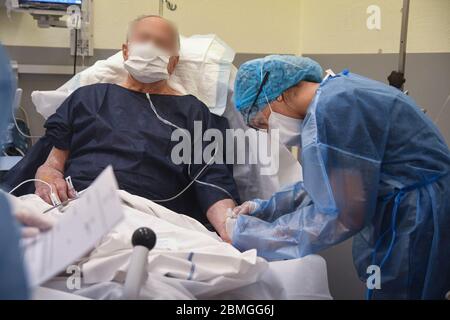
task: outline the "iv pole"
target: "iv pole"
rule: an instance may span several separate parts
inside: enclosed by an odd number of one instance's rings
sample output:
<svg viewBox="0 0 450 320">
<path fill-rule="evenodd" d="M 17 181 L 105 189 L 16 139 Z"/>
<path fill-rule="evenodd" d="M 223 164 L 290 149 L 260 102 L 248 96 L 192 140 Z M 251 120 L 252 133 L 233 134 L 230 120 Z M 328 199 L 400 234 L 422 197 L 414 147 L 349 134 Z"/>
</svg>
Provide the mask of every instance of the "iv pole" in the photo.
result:
<svg viewBox="0 0 450 320">
<path fill-rule="evenodd" d="M 398 71 L 393 71 L 388 78 L 390 85 L 395 87 L 403 91 L 406 80 L 404 77 L 405 73 L 406 57 L 407 41 L 409 14 L 410 0 L 403 0 L 402 15 L 401 33 L 400 40 L 400 45 L 399 58 Z"/>
<path fill-rule="evenodd" d="M 404 74 L 405 72 L 406 57 L 407 41 L 408 26 L 409 16 L 409 8 L 410 0 L 403 0 L 402 19 L 401 36 L 400 43 L 400 47 L 399 68 L 399 72 L 400 72 Z"/>
</svg>

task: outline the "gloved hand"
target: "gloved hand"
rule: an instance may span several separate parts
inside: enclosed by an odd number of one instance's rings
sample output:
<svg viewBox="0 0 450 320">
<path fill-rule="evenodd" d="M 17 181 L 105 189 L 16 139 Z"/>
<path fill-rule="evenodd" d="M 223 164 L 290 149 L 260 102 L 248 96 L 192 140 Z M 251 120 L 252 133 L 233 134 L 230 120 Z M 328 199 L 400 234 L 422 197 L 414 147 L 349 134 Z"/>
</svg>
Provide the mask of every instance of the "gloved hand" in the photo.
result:
<svg viewBox="0 0 450 320">
<path fill-rule="evenodd" d="M 233 214 L 238 215 L 242 214 L 243 215 L 248 215 L 254 212 L 257 208 L 257 204 L 253 201 L 247 201 L 242 204 L 243 205 L 238 206 L 233 209 Z"/>
<path fill-rule="evenodd" d="M 54 225 L 54 220 L 49 216 L 45 215 L 41 213 L 38 214 L 34 212 L 28 211 L 20 211 L 13 214 L 16 218 L 23 226 L 21 232 L 23 238 L 29 238 L 37 236 L 41 231 L 45 231 L 50 229 Z"/>
<path fill-rule="evenodd" d="M 252 201 L 246 201 L 240 206 L 235 207 L 232 211 L 230 208 L 227 213 L 227 217 L 225 225 L 226 231 L 230 240 L 234 239 L 233 238 L 233 234 L 238 215 L 242 214 L 243 215 L 248 215 L 255 211 L 257 207 L 256 203 Z"/>
<path fill-rule="evenodd" d="M 232 217 L 228 217 L 225 224 L 226 231 L 228 236 L 230 240 L 231 243 L 233 238 L 234 229 L 237 219 Z"/>
<path fill-rule="evenodd" d="M 40 232 L 48 230 L 52 228 L 56 221 L 55 218 L 49 215 L 44 215 L 41 209 L 30 205 L 20 199 L 15 197 L 9 196 L 8 199 L 11 204 L 13 210 L 13 214 L 17 220 L 22 226 L 21 232 L 23 238 L 29 238 L 37 236 Z"/>
</svg>

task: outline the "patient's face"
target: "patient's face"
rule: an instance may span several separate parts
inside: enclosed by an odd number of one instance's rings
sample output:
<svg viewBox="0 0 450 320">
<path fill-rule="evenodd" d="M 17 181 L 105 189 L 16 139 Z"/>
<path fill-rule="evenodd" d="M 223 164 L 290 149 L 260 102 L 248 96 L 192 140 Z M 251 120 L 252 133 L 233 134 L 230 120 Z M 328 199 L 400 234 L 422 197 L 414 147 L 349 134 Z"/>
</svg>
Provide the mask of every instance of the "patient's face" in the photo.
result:
<svg viewBox="0 0 450 320">
<path fill-rule="evenodd" d="M 157 17 L 150 17 L 142 20 L 135 24 L 135 25 L 128 41 L 131 42 L 138 42 L 140 43 L 151 42 L 160 48 L 170 53 L 172 56 L 169 63 L 168 69 L 169 73 L 172 73 L 178 61 L 178 42 L 176 30 L 165 20 Z M 128 44 L 123 44 L 123 50 L 124 60 L 128 60 Z"/>
</svg>

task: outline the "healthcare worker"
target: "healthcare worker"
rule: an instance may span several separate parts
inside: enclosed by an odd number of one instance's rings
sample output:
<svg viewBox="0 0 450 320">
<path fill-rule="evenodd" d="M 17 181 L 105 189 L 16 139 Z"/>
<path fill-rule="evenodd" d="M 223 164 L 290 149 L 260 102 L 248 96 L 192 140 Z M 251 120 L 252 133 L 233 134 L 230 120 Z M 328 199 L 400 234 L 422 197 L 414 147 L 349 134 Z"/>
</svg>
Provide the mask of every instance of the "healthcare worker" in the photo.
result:
<svg viewBox="0 0 450 320">
<path fill-rule="evenodd" d="M 4 193 L 0 192 L 0 299 L 24 299 L 28 298 L 28 290 L 26 282 L 21 252 L 19 246 L 19 231 L 18 226 L 11 212 L 10 205 Z M 0 44 L 0 142 L 0 146 L 6 134 L 5 130 L 11 117 L 11 109 L 13 104 L 15 88 L 13 81 L 11 66 L 4 50 Z"/>
<path fill-rule="evenodd" d="M 289 146 L 300 145 L 304 180 L 287 187 L 266 200 L 254 200 L 234 209 L 239 215 L 232 233 L 232 243 L 241 250 L 256 248 L 260 256 L 270 260 L 292 259 L 318 252 L 354 236 L 353 257 L 360 278 L 368 283 L 367 299 L 443 299 L 450 286 L 450 152 L 438 129 L 407 95 L 396 89 L 347 71 L 322 79 L 323 72 L 319 64 L 309 58 L 274 55 L 244 63 L 238 72 L 235 87 L 235 103 L 250 126 L 260 129 L 279 130 L 280 142 Z"/>
<path fill-rule="evenodd" d="M 0 300 L 11 299 L 17 300 L 29 298 L 29 288 L 28 288 L 22 253 L 19 244 L 20 237 L 31 237 L 36 235 L 41 231 L 49 229 L 53 224 L 53 220 L 36 212 L 33 212 L 31 208 L 25 208 L 20 204 L 20 200 L 12 198 L 8 200 L 6 194 L 0 190 Z M 0 43 L 0 148 L 6 133 L 7 125 L 12 116 L 12 107 L 14 102 L 15 90 L 14 78 L 11 68 L 10 62 L 3 48 Z"/>
</svg>

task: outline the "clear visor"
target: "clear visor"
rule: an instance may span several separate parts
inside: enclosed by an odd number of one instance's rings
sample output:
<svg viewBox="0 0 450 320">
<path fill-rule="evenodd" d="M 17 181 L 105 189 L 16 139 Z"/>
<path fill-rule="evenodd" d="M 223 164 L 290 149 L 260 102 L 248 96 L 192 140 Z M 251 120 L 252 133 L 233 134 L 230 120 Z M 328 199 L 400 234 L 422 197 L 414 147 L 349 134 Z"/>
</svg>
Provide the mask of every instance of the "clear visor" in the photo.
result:
<svg viewBox="0 0 450 320">
<path fill-rule="evenodd" d="M 267 105 L 263 108 L 258 108 L 256 104 L 261 93 L 266 94 L 263 92 L 263 88 L 267 81 L 270 73 L 266 72 L 263 78 L 260 86 L 258 90 L 255 98 L 250 108 L 246 110 L 243 114 L 244 119 L 249 127 L 259 130 L 268 130 L 268 120 L 271 111 L 269 105 Z M 269 102 L 266 96 L 267 103 Z"/>
</svg>

